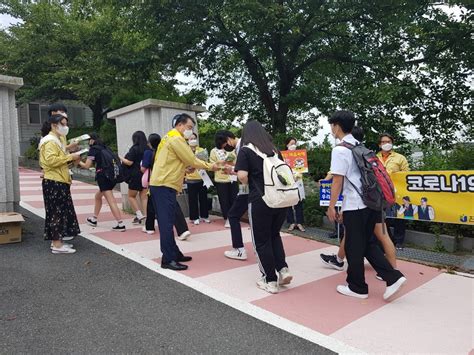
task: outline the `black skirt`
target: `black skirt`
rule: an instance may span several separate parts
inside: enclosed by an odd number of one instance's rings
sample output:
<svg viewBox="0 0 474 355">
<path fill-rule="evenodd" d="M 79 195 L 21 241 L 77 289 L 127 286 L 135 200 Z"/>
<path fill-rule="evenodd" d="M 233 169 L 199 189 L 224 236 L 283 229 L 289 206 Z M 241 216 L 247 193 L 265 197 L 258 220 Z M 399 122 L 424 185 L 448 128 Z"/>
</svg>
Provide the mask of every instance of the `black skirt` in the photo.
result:
<svg viewBox="0 0 474 355">
<path fill-rule="evenodd" d="M 79 226 L 72 199 L 70 189 L 70 184 L 59 182 L 53 180 L 43 179 L 42 184 L 45 209 L 45 229 L 44 234 L 45 240 L 60 240 L 64 237 L 69 236 L 77 236 L 80 232 Z"/>
</svg>

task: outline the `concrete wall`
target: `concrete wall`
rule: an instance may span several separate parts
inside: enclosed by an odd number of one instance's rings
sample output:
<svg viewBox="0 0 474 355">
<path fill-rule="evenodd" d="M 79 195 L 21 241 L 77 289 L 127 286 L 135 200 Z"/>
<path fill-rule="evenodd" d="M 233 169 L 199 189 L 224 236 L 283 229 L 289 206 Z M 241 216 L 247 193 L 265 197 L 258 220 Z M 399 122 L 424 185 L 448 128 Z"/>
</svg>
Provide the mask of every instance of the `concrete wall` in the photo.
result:
<svg viewBox="0 0 474 355">
<path fill-rule="evenodd" d="M 107 118 L 114 119 L 116 123 L 117 139 L 117 146 L 119 155 L 124 156 L 128 151 L 132 145 L 132 135 L 135 131 L 140 130 L 144 132 L 147 136 L 152 133 L 157 133 L 163 136 L 172 129 L 171 122 L 174 116 L 181 113 L 186 113 L 195 118 L 198 113 L 206 111 L 204 107 L 160 100 L 148 99 L 108 113 Z M 121 187 L 121 191 L 125 208 L 130 208 L 127 197 L 128 191 L 128 185 L 122 182 Z M 187 207 L 183 212 L 187 215 Z M 195 129 L 197 133 L 197 125 Z"/>
<path fill-rule="evenodd" d="M 19 154 L 19 130 L 17 112 L 15 102 L 15 91 L 23 85 L 23 79 L 21 78 L 0 75 L 0 168 L 0 212 L 5 212 L 18 211 L 20 198 L 18 162 Z"/>
</svg>

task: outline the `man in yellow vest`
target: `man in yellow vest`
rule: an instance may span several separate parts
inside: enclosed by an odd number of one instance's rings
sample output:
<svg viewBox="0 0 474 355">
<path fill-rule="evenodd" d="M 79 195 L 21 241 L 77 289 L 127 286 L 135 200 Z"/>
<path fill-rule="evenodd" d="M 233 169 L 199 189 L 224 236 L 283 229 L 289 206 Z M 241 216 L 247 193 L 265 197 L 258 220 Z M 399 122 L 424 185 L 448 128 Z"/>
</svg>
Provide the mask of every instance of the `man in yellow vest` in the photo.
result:
<svg viewBox="0 0 474 355">
<path fill-rule="evenodd" d="M 186 270 L 188 266 L 180 263 L 192 260 L 191 256 L 184 256 L 179 249 L 175 241 L 173 233 L 173 228 L 175 216 L 176 200 L 176 194 L 182 191 L 182 187 L 186 169 L 190 167 L 198 169 L 218 170 L 222 164 L 219 162 L 212 164 L 197 159 L 185 139 L 190 137 L 193 133 L 195 122 L 192 117 L 184 113 L 173 117 L 173 129 L 166 134 L 162 139 L 156 152 L 154 166 L 150 180 L 150 192 L 153 198 L 160 234 L 160 243 L 162 254 L 162 258 L 161 267 L 177 271 Z"/>
<path fill-rule="evenodd" d="M 381 150 L 377 155 L 389 174 L 405 171 L 409 171 L 409 165 L 406 157 L 398 153 L 393 150 L 394 137 L 387 133 L 385 133 L 379 136 L 379 146 Z M 403 219 L 397 219 L 397 214 L 388 217 L 395 217 L 393 218 L 387 218 L 387 225 L 392 226 L 394 230 L 393 236 L 391 236 L 397 250 L 402 250 L 404 242 L 406 230 L 406 221 Z M 389 233 L 390 229 L 388 229 Z"/>
</svg>

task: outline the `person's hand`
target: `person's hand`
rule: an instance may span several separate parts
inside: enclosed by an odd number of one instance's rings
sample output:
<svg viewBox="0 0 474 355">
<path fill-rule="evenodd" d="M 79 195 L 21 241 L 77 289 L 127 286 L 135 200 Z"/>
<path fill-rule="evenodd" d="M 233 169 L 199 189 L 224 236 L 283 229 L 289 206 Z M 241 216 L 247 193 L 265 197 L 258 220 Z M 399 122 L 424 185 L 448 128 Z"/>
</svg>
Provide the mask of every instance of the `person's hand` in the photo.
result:
<svg viewBox="0 0 474 355">
<path fill-rule="evenodd" d="M 221 169 L 221 164 L 219 162 L 215 162 L 217 163 L 212 164 L 211 169 L 213 171 L 217 171 Z"/>
<path fill-rule="evenodd" d="M 189 166 L 187 167 L 186 167 L 185 171 L 188 175 L 189 174 L 193 173 L 196 169 L 190 166 Z"/>
<path fill-rule="evenodd" d="M 230 165 L 227 165 L 227 163 L 224 167 L 224 172 L 227 174 L 232 175 L 236 175 L 235 170 L 234 172 L 234 167 Z"/>
<path fill-rule="evenodd" d="M 327 216 L 330 222 L 335 222 L 342 223 L 342 215 L 341 215 L 336 211 L 335 207 L 329 207 L 326 213 Z"/>
<path fill-rule="evenodd" d="M 68 150 L 72 152 L 77 151 L 79 147 L 79 143 L 75 141 L 71 142 L 68 146 Z"/>
<path fill-rule="evenodd" d="M 81 155 L 77 153 L 71 153 L 71 158 L 72 156 L 73 161 L 79 161 L 81 159 Z"/>
</svg>

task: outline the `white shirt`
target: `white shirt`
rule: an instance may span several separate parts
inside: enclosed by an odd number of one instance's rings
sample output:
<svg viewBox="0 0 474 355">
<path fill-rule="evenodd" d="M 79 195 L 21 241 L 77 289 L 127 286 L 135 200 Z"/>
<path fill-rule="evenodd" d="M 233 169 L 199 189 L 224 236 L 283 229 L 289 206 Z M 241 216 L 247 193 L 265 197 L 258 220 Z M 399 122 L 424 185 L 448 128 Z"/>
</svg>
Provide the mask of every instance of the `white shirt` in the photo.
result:
<svg viewBox="0 0 474 355">
<path fill-rule="evenodd" d="M 354 184 L 359 191 L 362 191 L 361 174 L 350 149 L 342 146 L 337 146 L 332 150 L 331 163 L 331 168 L 330 170 L 333 175 L 339 175 L 344 176 L 344 180 L 342 193 L 343 197 L 342 207 L 342 211 L 350 211 L 367 208 L 367 207 L 363 202 L 361 197 L 352 184 Z M 358 142 L 350 133 L 341 140 L 351 144 L 357 144 Z"/>
</svg>

